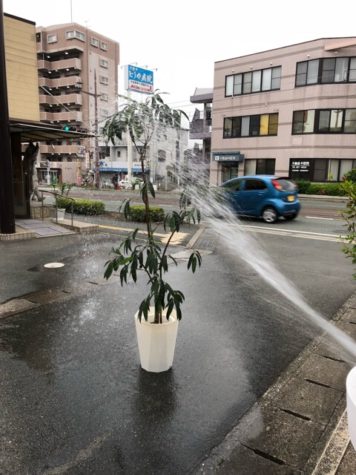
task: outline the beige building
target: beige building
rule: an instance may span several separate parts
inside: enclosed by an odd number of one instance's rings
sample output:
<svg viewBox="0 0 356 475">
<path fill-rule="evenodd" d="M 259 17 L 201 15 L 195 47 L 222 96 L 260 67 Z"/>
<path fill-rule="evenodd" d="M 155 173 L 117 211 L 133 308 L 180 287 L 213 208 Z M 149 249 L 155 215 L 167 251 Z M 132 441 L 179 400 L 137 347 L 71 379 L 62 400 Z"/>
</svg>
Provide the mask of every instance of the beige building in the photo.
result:
<svg viewBox="0 0 356 475">
<path fill-rule="evenodd" d="M 340 181 L 346 172 L 356 167 L 356 37 L 325 38 L 217 62 L 215 64 L 212 125 L 212 146 L 210 180 L 211 184 L 219 184 L 232 177 L 245 174 L 272 174 L 313 181 Z"/>
<path fill-rule="evenodd" d="M 40 118 L 43 122 L 56 125 L 64 130 L 87 131 L 93 133 L 100 130 L 100 125 L 106 118 L 117 110 L 119 47 L 117 42 L 75 23 L 45 27 L 37 27 L 36 32 L 40 101 Z M 105 143 L 92 138 L 83 140 L 66 139 L 41 143 L 41 165 L 39 171 L 39 181 L 47 181 L 48 172 L 64 182 L 78 183 L 83 173 L 90 169 L 94 169 L 106 152 Z"/>
<path fill-rule="evenodd" d="M 20 218 L 29 218 L 31 213 L 30 198 L 33 187 L 32 175 L 36 154 L 32 153 L 35 143 L 50 141 L 54 142 L 62 139 L 64 135 L 74 141 L 80 140 L 84 135 L 78 132 L 70 131 L 66 133 L 60 128 L 52 124 L 44 124 L 40 122 L 40 116 L 36 42 L 36 29 L 35 22 L 4 13 L 3 21 L 4 33 L 5 67 L 7 90 L 7 100 L 8 104 L 11 147 L 11 164 L 8 164 L 11 180 L 11 186 L 3 190 L 2 199 L 6 206 L 15 208 L 9 214 L 7 224 L 12 227 L 13 218 L 10 214 Z M 0 160 L 7 160 L 8 157 L 0 156 Z"/>
</svg>

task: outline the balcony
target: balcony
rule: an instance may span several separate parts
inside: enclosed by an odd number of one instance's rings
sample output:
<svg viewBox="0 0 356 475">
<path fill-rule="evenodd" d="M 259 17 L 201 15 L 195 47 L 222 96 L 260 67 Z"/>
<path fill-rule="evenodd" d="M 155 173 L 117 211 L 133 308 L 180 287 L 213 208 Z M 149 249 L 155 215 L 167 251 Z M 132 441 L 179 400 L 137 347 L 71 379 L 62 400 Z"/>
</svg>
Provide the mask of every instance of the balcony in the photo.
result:
<svg viewBox="0 0 356 475">
<path fill-rule="evenodd" d="M 81 71 L 82 67 L 81 60 L 77 58 L 71 58 L 69 59 L 64 59 L 56 61 L 54 61 L 38 60 L 38 68 L 39 70 L 54 71 L 69 70 L 74 69 L 74 70 Z"/>
<path fill-rule="evenodd" d="M 189 133 L 190 139 L 202 139 L 200 140 L 212 138 L 211 137 L 212 128 L 211 123 L 211 119 L 195 118 L 193 118 L 193 119 L 190 123 Z"/>
<path fill-rule="evenodd" d="M 40 79 L 39 77 L 39 87 L 43 86 L 49 89 L 63 88 L 72 87 L 74 86 L 81 87 L 82 81 L 80 77 L 78 76 L 70 76 L 68 77 L 63 77 L 55 79 L 45 78 L 41 77 Z"/>
<path fill-rule="evenodd" d="M 41 111 L 40 114 L 40 119 L 41 121 L 50 122 L 73 122 L 71 121 L 78 122 L 82 123 L 82 112 L 78 111 L 64 112 L 45 112 Z"/>
<path fill-rule="evenodd" d="M 82 96 L 79 94 L 66 94 L 53 96 L 41 94 L 39 97 L 40 97 L 40 104 L 45 105 L 58 105 L 62 104 L 69 105 L 71 104 L 82 105 Z"/>
<path fill-rule="evenodd" d="M 84 147 L 80 145 L 45 145 L 41 144 L 40 147 L 40 153 L 43 155 L 76 155 L 79 157 L 84 157 L 85 155 L 85 147 Z"/>
</svg>

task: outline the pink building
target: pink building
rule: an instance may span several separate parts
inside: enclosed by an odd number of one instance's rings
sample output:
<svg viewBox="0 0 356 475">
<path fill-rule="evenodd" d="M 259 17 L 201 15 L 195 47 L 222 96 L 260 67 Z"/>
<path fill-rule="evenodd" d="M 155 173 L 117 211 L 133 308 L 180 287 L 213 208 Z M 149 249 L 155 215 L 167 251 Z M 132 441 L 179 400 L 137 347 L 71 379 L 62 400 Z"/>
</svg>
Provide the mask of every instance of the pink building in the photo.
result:
<svg viewBox="0 0 356 475">
<path fill-rule="evenodd" d="M 210 180 L 211 184 L 219 184 L 234 176 L 248 174 L 272 174 L 313 181 L 340 181 L 346 172 L 356 167 L 356 37 L 324 38 L 249 55 L 215 62 L 212 131 L 212 146 Z"/>
<path fill-rule="evenodd" d="M 40 101 L 40 120 L 49 124 L 54 124 L 65 130 L 83 130 L 94 133 L 100 130 L 100 124 L 117 109 L 119 51 L 119 43 L 76 23 L 70 23 L 37 28 L 36 30 Z M 81 140 L 59 140 L 41 144 L 41 167 L 39 171 L 40 181 L 46 178 L 49 163 L 51 175 L 67 182 L 75 182 L 83 171 L 90 168 L 94 169 L 100 158 L 105 156 L 105 143 L 92 138 Z"/>
</svg>

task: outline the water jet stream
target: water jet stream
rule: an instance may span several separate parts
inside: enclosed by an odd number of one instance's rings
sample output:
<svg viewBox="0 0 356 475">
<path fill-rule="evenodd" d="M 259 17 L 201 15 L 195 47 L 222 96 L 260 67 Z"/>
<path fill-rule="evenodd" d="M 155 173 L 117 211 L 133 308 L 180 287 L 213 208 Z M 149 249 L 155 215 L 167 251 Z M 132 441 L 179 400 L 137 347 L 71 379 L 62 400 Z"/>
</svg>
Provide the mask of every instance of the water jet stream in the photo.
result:
<svg viewBox="0 0 356 475">
<path fill-rule="evenodd" d="M 352 364 L 356 364 L 356 342 L 349 336 L 329 321 L 309 305 L 294 284 L 290 281 L 277 268 L 255 238 L 244 230 L 235 213 L 225 202 L 218 198 L 215 192 L 205 188 L 204 193 L 196 188 L 189 191 L 193 205 L 202 210 L 202 214 L 210 227 L 230 251 L 237 255 L 256 271 L 262 279 L 292 303 L 297 309 L 302 311 L 313 325 L 320 328 L 335 341 L 352 357 Z"/>
</svg>

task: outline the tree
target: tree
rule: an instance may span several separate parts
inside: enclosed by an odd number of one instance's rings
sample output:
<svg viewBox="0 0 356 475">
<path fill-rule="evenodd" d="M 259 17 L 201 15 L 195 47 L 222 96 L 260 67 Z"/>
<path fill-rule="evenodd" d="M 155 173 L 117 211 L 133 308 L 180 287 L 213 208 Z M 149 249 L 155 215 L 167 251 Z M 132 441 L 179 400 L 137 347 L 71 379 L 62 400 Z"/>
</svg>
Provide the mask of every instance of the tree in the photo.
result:
<svg viewBox="0 0 356 475">
<path fill-rule="evenodd" d="M 180 200 L 181 206 L 180 211 L 174 211 L 166 215 L 164 221 L 164 228 L 171 232 L 168 241 L 163 247 L 155 238 L 150 211 L 150 196 L 155 199 L 155 191 L 148 175 L 146 167 L 147 153 L 151 142 L 158 128 L 169 127 L 180 130 L 182 116 L 188 117 L 183 111 L 170 108 L 163 100 L 159 92 L 155 91 L 153 95 L 147 97 L 142 103 L 127 97 L 126 102 L 118 112 L 108 119 L 103 128 L 103 135 L 114 143 L 117 138 L 121 140 L 124 133 L 129 133 L 133 144 L 139 156 L 143 180 L 140 191 L 145 210 L 145 221 L 147 229 L 147 238 L 143 244 L 137 244 L 136 237 L 138 228 L 116 248 L 112 251 L 115 256 L 107 262 L 104 276 L 107 280 L 113 273 L 120 270 L 120 279 L 121 285 L 127 282 L 129 275 L 136 283 L 138 270 L 142 270 L 148 277 L 149 292 L 139 306 L 139 320 L 143 316 L 147 320 L 150 307 L 153 306 L 155 316 L 154 323 L 162 323 L 164 312 L 167 319 L 175 308 L 178 320 L 181 320 L 181 305 L 185 298 L 181 291 L 173 289 L 164 279 L 164 274 L 168 272 L 169 261 L 177 264 L 174 258 L 168 254 L 168 248 L 174 234 L 179 231 L 185 221 L 200 222 L 200 212 L 194 208 L 187 209 L 185 198 Z M 196 250 L 191 253 L 187 267 L 194 273 L 197 267 L 201 265 L 201 254 Z M 126 200 L 123 205 L 124 212 L 126 217 L 130 214 L 130 201 Z"/>
</svg>

